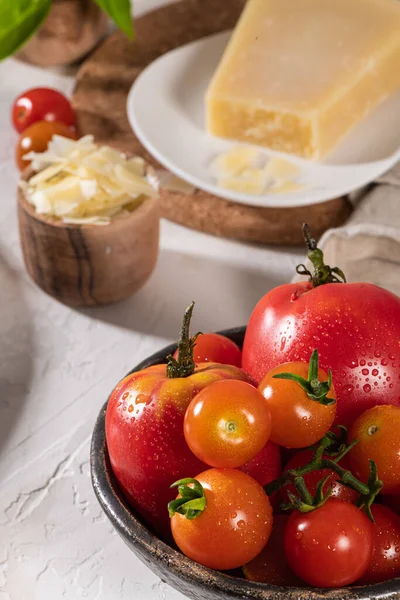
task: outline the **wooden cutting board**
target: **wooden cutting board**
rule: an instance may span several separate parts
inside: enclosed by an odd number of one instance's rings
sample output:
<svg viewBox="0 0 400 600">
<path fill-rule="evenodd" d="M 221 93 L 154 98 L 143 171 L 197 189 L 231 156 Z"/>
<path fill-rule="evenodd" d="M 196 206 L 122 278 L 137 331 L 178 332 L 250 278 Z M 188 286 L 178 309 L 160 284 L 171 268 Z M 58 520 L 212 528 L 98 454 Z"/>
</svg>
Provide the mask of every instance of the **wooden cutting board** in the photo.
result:
<svg viewBox="0 0 400 600">
<path fill-rule="evenodd" d="M 155 168 L 161 168 L 139 142 L 130 128 L 126 113 L 127 95 L 133 82 L 148 65 L 161 55 L 175 48 L 209 35 L 233 28 L 246 0 L 181 0 L 148 13 L 135 21 L 136 39 L 132 43 L 120 31 L 108 37 L 88 59 L 79 70 L 73 97 L 73 104 L 76 111 L 79 135 L 93 133 L 99 143 L 112 145 L 122 151 L 141 155 Z M 162 190 L 161 195 L 161 210 L 164 217 L 185 226 L 220 236 L 261 243 L 293 245 L 302 243 L 301 223 L 305 221 L 309 223 L 315 236 L 319 237 L 327 228 L 341 225 L 351 213 L 351 205 L 347 198 L 338 198 L 319 204 L 306 207 L 286 208 L 259 208 L 228 201 L 199 190 L 189 194 Z"/>
</svg>

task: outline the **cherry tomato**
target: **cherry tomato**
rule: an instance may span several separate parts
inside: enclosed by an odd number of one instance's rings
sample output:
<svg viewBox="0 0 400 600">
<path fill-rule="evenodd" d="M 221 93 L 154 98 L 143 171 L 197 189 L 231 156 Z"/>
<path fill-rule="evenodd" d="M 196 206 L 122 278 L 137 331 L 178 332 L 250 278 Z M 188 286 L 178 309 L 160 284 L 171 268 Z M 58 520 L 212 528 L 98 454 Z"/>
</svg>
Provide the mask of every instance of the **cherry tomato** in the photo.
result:
<svg viewBox="0 0 400 600">
<path fill-rule="evenodd" d="M 315 494 L 317 485 L 321 480 L 330 475 L 324 487 L 325 494 L 331 486 L 332 490 L 331 498 L 353 503 L 358 499 L 358 493 L 338 482 L 339 475 L 328 469 L 321 469 L 304 475 L 304 480 L 307 488 L 313 497 Z M 303 466 L 309 462 L 313 455 L 313 451 L 308 449 L 300 452 L 293 456 L 287 464 L 284 470 L 296 469 Z M 283 502 L 288 502 L 288 497 L 284 490 L 290 490 L 293 494 L 297 494 L 293 485 L 289 485 L 282 489 L 281 493 Z M 349 469 L 349 462 L 346 456 L 338 463 L 342 468 Z"/>
<path fill-rule="evenodd" d="M 297 586 L 302 587 L 303 583 L 294 573 L 288 563 L 284 551 L 284 531 L 289 518 L 287 515 L 275 515 L 273 523 L 272 532 L 267 544 L 260 553 L 250 562 L 243 566 L 243 571 L 247 580 L 279 586 Z"/>
<path fill-rule="evenodd" d="M 35 88 L 27 91 L 20 95 L 15 101 L 12 108 L 12 119 L 14 127 L 20 134 L 33 124 L 39 121 L 60 122 L 68 126 L 75 126 L 75 115 L 69 100 L 61 93 L 56 90 L 45 88 Z"/>
<path fill-rule="evenodd" d="M 352 583 L 360 578 L 366 571 L 371 560 L 373 548 L 373 524 L 361 510 L 352 504 L 338 500 L 329 500 L 320 508 L 305 514 L 295 511 L 290 516 L 284 533 L 284 549 L 289 564 L 295 573 L 308 584 L 316 587 L 327 588 L 341 587 Z"/>
<path fill-rule="evenodd" d="M 260 485 L 264 486 L 280 476 L 282 469 L 282 463 L 280 449 L 278 446 L 270 441 L 269 440 L 262 450 L 252 459 L 239 468 L 255 479 Z"/>
<path fill-rule="evenodd" d="M 400 298 L 384 289 L 368 283 L 326 283 L 313 287 L 312 283 L 304 282 L 285 285 L 275 288 L 260 300 L 253 312 L 247 328 L 242 354 L 242 367 L 258 382 L 273 368 L 285 362 L 307 361 L 314 348 L 318 348 L 321 368 L 332 370 L 337 398 L 336 423 L 350 426 L 361 413 L 377 404 L 391 404 L 400 405 Z"/>
<path fill-rule="evenodd" d="M 359 479 L 367 482 L 369 471 L 369 459 L 375 461 L 378 470 L 378 474 L 384 485 L 382 490 L 383 494 L 400 494 L 400 407 L 390 406 L 378 406 L 364 412 L 354 423 L 349 433 L 349 441 L 359 440 L 358 444 L 350 451 L 349 457 L 352 468 Z"/>
<path fill-rule="evenodd" d="M 171 527 L 174 540 L 182 552 L 193 560 L 212 569 L 227 570 L 238 568 L 258 555 L 268 540 L 272 527 L 272 509 L 267 496 L 261 486 L 253 479 L 241 471 L 230 469 L 210 469 L 195 477 L 204 487 L 207 504 L 202 514 L 193 520 L 189 520 L 183 515 L 176 513 L 171 520 Z"/>
<path fill-rule="evenodd" d="M 202 461 L 211 466 L 219 468 L 233 468 L 240 467 L 253 458 L 262 450 L 269 438 L 271 430 L 271 418 L 269 409 L 265 400 L 258 390 L 247 383 L 242 381 L 225 380 L 216 382 L 208 386 L 196 395 L 187 409 L 184 422 L 184 433 L 187 444 L 194 454 Z"/>
<path fill-rule="evenodd" d="M 367 570 L 357 583 L 361 585 L 373 584 L 389 580 L 400 576 L 400 517 L 388 508 L 384 506 L 375 504 L 371 509 L 375 521 L 373 529 L 373 550 L 372 559 Z"/>
<path fill-rule="evenodd" d="M 309 446 L 320 440 L 330 428 L 334 420 L 336 411 L 336 402 L 328 406 L 310 398 L 298 382 L 284 379 L 275 379 L 273 376 L 284 373 L 290 373 L 307 379 L 309 364 L 299 362 L 284 364 L 274 368 L 262 379 L 259 389 L 266 400 L 271 413 L 272 420 L 271 441 L 281 446 L 289 448 L 301 448 Z M 324 382 L 328 380 L 328 375 L 320 368 L 317 373 L 319 381 Z M 332 386 L 326 398 L 335 399 L 335 391 Z"/>
<path fill-rule="evenodd" d="M 76 132 L 68 126 L 60 122 L 50 122 L 40 121 L 32 125 L 22 133 L 17 144 L 16 151 L 16 162 L 18 167 L 21 171 L 27 167 L 31 162 L 23 159 L 23 156 L 31 151 L 40 152 L 44 152 L 52 138 L 55 134 L 72 139 L 76 139 Z"/>
<path fill-rule="evenodd" d="M 241 349 L 232 340 L 222 335 L 215 333 L 206 333 L 198 336 L 194 350 L 194 359 L 196 363 L 205 362 L 213 362 L 223 364 L 227 364 L 241 367 Z M 177 352 L 173 355 L 177 358 Z"/>
<path fill-rule="evenodd" d="M 167 378 L 166 365 L 157 365 L 129 375 L 119 383 L 111 394 L 106 412 L 106 439 L 112 468 L 117 479 L 128 500 L 151 525 L 154 529 L 163 535 L 170 533 L 167 503 L 173 498 L 175 493 L 169 486 L 176 480 L 202 471 L 208 467 L 195 457 L 185 442 L 183 427 L 185 412 L 193 397 L 202 389 L 214 382 L 223 379 L 251 380 L 242 370 L 232 366 L 204 364 L 198 366 L 195 373 L 187 377 Z"/>
</svg>

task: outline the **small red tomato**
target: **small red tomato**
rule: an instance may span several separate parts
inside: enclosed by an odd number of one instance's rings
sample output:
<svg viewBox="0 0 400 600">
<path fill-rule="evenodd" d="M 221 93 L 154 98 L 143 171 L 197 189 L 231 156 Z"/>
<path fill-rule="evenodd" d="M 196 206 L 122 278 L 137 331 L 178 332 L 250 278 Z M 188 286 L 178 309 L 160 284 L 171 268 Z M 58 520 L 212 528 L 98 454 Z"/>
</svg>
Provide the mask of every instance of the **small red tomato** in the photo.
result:
<svg viewBox="0 0 400 600">
<path fill-rule="evenodd" d="M 383 483 L 382 493 L 387 494 L 400 494 L 400 407 L 387 405 L 377 406 L 366 411 L 354 422 L 349 434 L 349 441 L 360 440 L 349 454 L 350 464 L 357 477 L 363 481 L 367 481 L 369 473 L 369 460 L 375 461 L 379 478 Z"/>
<path fill-rule="evenodd" d="M 289 564 L 295 573 L 310 585 L 323 588 L 334 588 L 348 585 L 359 579 L 366 572 L 371 560 L 373 548 L 373 524 L 361 510 L 352 504 L 338 500 L 329 500 L 320 508 L 305 514 L 295 511 L 290 516 L 284 533 L 284 549 Z"/>
<path fill-rule="evenodd" d="M 279 586 L 297 586 L 302 587 L 303 584 L 299 577 L 294 574 L 287 561 L 284 551 L 284 533 L 287 522 L 289 518 L 287 515 L 275 515 L 271 535 L 266 545 L 257 557 L 243 567 L 243 571 L 247 580 Z"/>
<path fill-rule="evenodd" d="M 339 476 L 328 469 L 321 469 L 304 475 L 304 480 L 307 488 L 313 497 L 316 492 L 317 485 L 321 480 L 330 475 L 324 487 L 325 494 L 331 486 L 332 490 L 331 498 L 353 503 L 358 499 L 358 493 L 338 482 Z M 314 453 L 312 450 L 307 449 L 300 452 L 291 458 L 285 467 L 285 471 L 292 469 L 296 469 L 309 463 Z M 289 485 L 281 490 L 282 501 L 286 502 L 289 500 L 284 490 L 288 490 L 295 494 L 297 493 L 293 485 Z M 348 460 L 346 456 L 338 464 L 343 468 L 348 468 Z"/>
<path fill-rule="evenodd" d="M 372 559 L 366 572 L 357 583 L 361 585 L 373 584 L 389 580 L 400 576 L 400 517 L 388 508 L 384 506 L 375 504 L 371 509 L 375 522 L 373 528 L 373 552 Z"/>
<path fill-rule="evenodd" d="M 61 93 L 56 90 L 45 88 L 35 88 L 25 92 L 18 97 L 15 101 L 12 108 L 12 119 L 14 127 L 17 132 L 21 133 L 34 123 L 39 121 L 60 122 L 68 126 L 75 126 L 75 115 L 69 100 Z"/>
<path fill-rule="evenodd" d="M 23 159 L 24 155 L 32 151 L 37 152 L 44 152 L 52 138 L 55 134 L 72 139 L 76 139 L 76 134 L 75 130 L 61 122 L 51 122 L 42 121 L 35 123 L 22 133 L 17 144 L 16 151 L 16 162 L 18 167 L 21 171 L 27 167 L 31 162 Z"/>
<path fill-rule="evenodd" d="M 269 440 L 262 450 L 253 458 L 240 467 L 240 470 L 254 478 L 260 485 L 264 486 L 280 476 L 282 469 L 282 462 L 281 458 L 280 447 L 270 441 Z"/>
<path fill-rule="evenodd" d="M 195 456 L 208 465 L 218 468 L 233 468 L 240 467 L 253 458 L 263 449 L 269 438 L 271 430 L 271 418 L 268 406 L 265 400 L 258 390 L 246 382 L 240 381 L 226 380 L 213 383 L 202 390 L 194 397 L 187 409 L 184 421 L 184 433 L 187 444 Z"/>
<path fill-rule="evenodd" d="M 316 443 L 327 433 L 333 423 L 336 411 L 335 392 L 333 386 L 329 385 L 327 373 L 318 367 L 318 353 L 313 353 L 310 363 L 314 369 L 311 378 L 309 374 L 309 364 L 300 362 L 288 363 L 276 367 L 267 373 L 259 385 L 259 389 L 266 400 L 271 413 L 272 422 L 271 441 L 281 446 L 289 448 L 303 448 Z M 313 397 L 319 394 L 320 387 L 326 394 L 319 399 Z M 333 402 L 328 405 L 323 402 L 329 401 Z M 306 386 L 309 391 L 304 390 Z"/>
<path fill-rule="evenodd" d="M 238 568 L 258 555 L 268 540 L 272 527 L 272 510 L 269 500 L 262 487 L 254 480 L 243 472 L 233 469 L 209 469 L 195 478 L 203 487 L 207 503 L 201 515 L 191 520 L 176 512 L 171 519 L 171 527 L 174 540 L 182 552 L 191 559 L 211 569 L 226 570 Z"/>
<path fill-rule="evenodd" d="M 194 359 L 196 363 L 209 362 L 232 365 L 239 367 L 241 367 L 241 349 L 232 340 L 222 335 L 215 333 L 208 333 L 204 334 L 200 334 L 197 338 L 194 350 Z M 176 351 L 173 357 L 177 358 L 178 351 Z"/>
</svg>

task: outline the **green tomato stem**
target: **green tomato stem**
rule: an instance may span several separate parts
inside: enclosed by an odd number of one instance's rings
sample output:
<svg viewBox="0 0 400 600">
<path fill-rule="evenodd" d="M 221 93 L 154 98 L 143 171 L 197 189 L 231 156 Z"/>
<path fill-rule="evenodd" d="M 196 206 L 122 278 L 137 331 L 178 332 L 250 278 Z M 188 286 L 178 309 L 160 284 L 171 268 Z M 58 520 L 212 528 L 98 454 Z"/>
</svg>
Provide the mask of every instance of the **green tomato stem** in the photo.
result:
<svg viewBox="0 0 400 600">
<path fill-rule="evenodd" d="M 332 374 L 330 370 L 328 372 L 328 380 L 324 382 L 318 380 L 319 364 L 319 358 L 318 351 L 316 348 L 310 357 L 308 373 L 307 379 L 299 375 L 290 372 L 280 373 L 273 376 L 276 379 L 290 380 L 296 382 L 305 392 L 310 399 L 319 403 L 325 406 L 329 406 L 335 404 L 336 400 L 332 398 L 327 397 L 332 387 Z"/>
<path fill-rule="evenodd" d="M 193 374 L 195 370 L 196 366 L 193 355 L 195 345 L 200 332 L 190 338 L 190 324 L 195 303 L 193 301 L 186 309 L 184 315 L 182 327 L 178 343 L 178 357 L 177 359 L 170 355 L 167 358 L 167 377 L 172 379 L 175 378 L 184 378 Z"/>
<path fill-rule="evenodd" d="M 314 288 L 327 283 L 346 283 L 346 278 L 342 270 L 337 267 L 332 268 L 327 265 L 325 265 L 323 252 L 318 247 L 316 242 L 307 223 L 303 223 L 303 235 L 308 251 L 308 257 L 313 267 L 313 273 L 303 264 L 298 265 L 296 272 L 301 275 L 307 275 Z"/>
</svg>

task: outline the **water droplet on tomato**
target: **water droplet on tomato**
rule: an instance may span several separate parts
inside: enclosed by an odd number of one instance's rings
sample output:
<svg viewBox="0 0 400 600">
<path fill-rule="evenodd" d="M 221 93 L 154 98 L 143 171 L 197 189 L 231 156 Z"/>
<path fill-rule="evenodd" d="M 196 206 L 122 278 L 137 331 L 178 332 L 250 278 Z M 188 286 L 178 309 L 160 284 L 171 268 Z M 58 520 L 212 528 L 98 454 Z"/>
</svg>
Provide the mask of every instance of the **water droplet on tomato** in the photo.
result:
<svg viewBox="0 0 400 600">
<path fill-rule="evenodd" d="M 122 400 L 126 400 L 129 396 L 129 392 L 125 392 L 122 396 Z"/>
<path fill-rule="evenodd" d="M 393 389 L 394 385 L 393 383 L 390 383 L 389 386 L 390 389 Z"/>
<path fill-rule="evenodd" d="M 280 349 L 281 353 L 284 349 L 286 344 L 286 337 L 282 337 L 281 340 Z"/>
<path fill-rule="evenodd" d="M 372 371 L 372 375 L 376 377 L 379 373 L 379 370 L 377 369 L 373 369 Z"/>
<path fill-rule="evenodd" d="M 369 393 L 371 390 L 371 386 L 369 384 L 365 384 L 363 387 L 363 389 L 365 393 Z"/>
<path fill-rule="evenodd" d="M 362 370 L 362 374 L 365 376 L 369 374 L 369 370 L 365 368 L 363 369 Z"/>
<path fill-rule="evenodd" d="M 128 408 L 128 412 L 132 412 L 134 409 L 134 408 L 133 404 L 130 404 Z"/>
<path fill-rule="evenodd" d="M 366 361 L 363 359 L 361 360 L 360 361 L 360 366 L 364 366 L 366 365 Z"/>
<path fill-rule="evenodd" d="M 342 391 L 348 394 L 351 394 L 354 390 L 354 386 L 352 385 L 348 385 L 344 386 Z"/>
<path fill-rule="evenodd" d="M 237 525 L 239 528 L 243 528 L 245 525 L 246 524 L 244 520 L 243 521 L 242 519 L 238 521 L 237 524 Z"/>
<path fill-rule="evenodd" d="M 374 353 L 374 355 L 377 359 L 378 358 L 381 356 L 381 352 L 378 350 L 377 349 Z"/>
<path fill-rule="evenodd" d="M 300 540 L 303 536 L 303 533 L 301 532 L 296 532 L 296 536 L 295 534 L 296 539 Z"/>
<path fill-rule="evenodd" d="M 389 359 L 391 360 L 395 360 L 396 356 L 393 354 L 389 354 Z"/>
<path fill-rule="evenodd" d="M 139 394 L 136 396 L 135 403 L 138 404 L 143 404 L 147 403 L 149 398 L 147 395 L 143 394 Z"/>
</svg>

